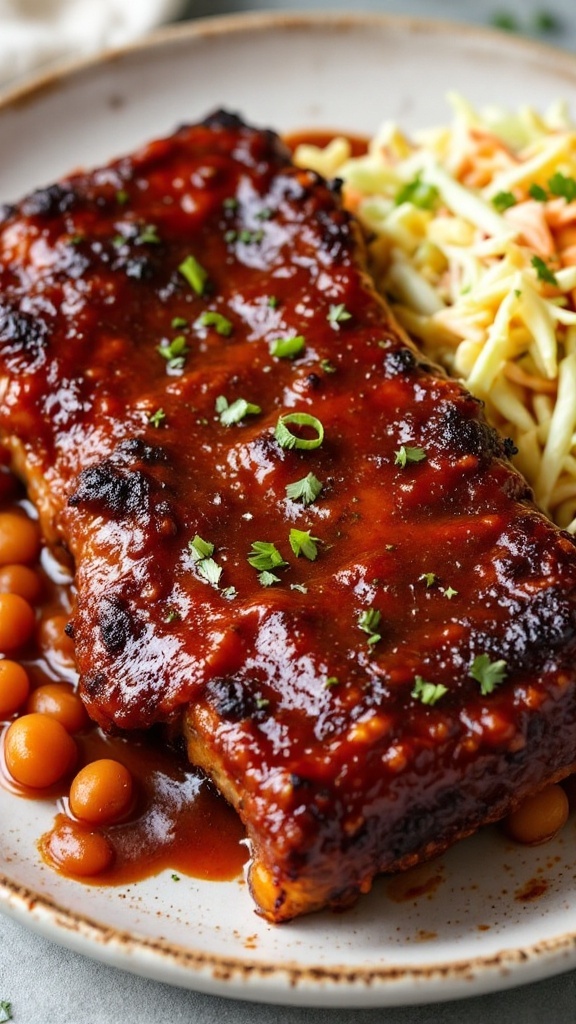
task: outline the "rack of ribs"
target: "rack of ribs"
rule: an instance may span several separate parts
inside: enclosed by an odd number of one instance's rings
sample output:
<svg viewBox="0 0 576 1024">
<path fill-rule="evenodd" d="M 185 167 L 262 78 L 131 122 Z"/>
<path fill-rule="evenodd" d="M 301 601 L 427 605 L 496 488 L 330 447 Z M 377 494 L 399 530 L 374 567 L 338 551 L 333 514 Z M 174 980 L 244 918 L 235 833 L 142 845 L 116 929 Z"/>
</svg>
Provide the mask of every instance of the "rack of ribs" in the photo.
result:
<svg viewBox="0 0 576 1024">
<path fill-rule="evenodd" d="M 574 770 L 576 757 L 576 552 L 574 542 L 537 511 L 528 487 L 509 462 L 510 446 L 487 425 L 479 401 L 419 356 L 369 282 L 359 230 L 341 206 L 337 185 L 295 167 L 279 138 L 219 112 L 107 166 L 42 189 L 2 211 L 0 229 L 0 431 L 37 507 L 47 542 L 74 560 L 76 597 L 71 622 L 83 698 L 90 714 L 104 729 L 142 730 L 161 722 L 184 734 L 191 761 L 202 768 L 242 816 L 251 845 L 250 886 L 258 911 L 276 923 L 326 906 L 345 907 L 369 888 L 376 873 L 407 868 L 509 812 L 524 796 Z"/>
</svg>

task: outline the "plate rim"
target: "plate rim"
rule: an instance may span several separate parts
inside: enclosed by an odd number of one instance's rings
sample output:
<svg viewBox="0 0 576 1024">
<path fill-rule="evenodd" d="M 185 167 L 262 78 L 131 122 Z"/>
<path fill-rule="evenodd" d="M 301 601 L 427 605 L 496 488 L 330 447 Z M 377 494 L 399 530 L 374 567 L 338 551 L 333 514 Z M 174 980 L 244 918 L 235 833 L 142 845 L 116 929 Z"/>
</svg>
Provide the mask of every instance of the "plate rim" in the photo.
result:
<svg viewBox="0 0 576 1024">
<path fill-rule="evenodd" d="M 49 896 L 38 893 L 9 876 L 4 869 L 0 874 L 0 911 L 66 947 L 119 968 L 182 987 L 231 998 L 286 1005 L 372 1007 L 419 1004 L 469 997 L 527 984 L 576 967 L 576 929 L 521 947 L 503 944 L 499 952 L 425 964 L 374 964 L 364 968 L 335 965 L 266 962 L 251 959 L 248 950 L 242 957 L 224 956 L 159 938 L 154 940 L 135 930 L 121 931 L 85 914 L 67 909 Z M 259 11 L 204 17 L 163 27 L 141 38 L 87 57 L 66 60 L 0 90 L 0 114 L 28 106 L 48 92 L 109 64 L 140 57 L 155 51 L 215 37 L 274 30 L 330 29 L 343 31 L 374 27 L 380 32 L 422 33 L 491 44 L 547 65 L 553 60 L 556 74 L 576 80 L 576 54 L 536 40 L 506 34 L 494 28 L 442 19 L 406 15 L 316 10 L 307 12 Z M 134 959 L 134 952 L 147 958 L 146 971 Z"/>
<path fill-rule="evenodd" d="M 456 36 L 469 39 L 474 43 L 481 40 L 530 57 L 540 58 L 546 62 L 554 61 L 556 72 L 576 78 L 576 53 L 556 47 L 552 44 L 518 35 L 511 35 L 497 28 L 446 19 L 361 11 L 355 13 L 314 10 L 305 13 L 281 11 L 251 11 L 235 14 L 213 15 L 167 25 L 153 30 L 145 36 L 116 47 L 108 47 L 98 53 L 78 58 L 69 58 L 0 88 L 0 114 L 11 106 L 20 107 L 33 102 L 38 94 L 58 87 L 61 82 L 92 71 L 103 65 L 138 56 L 171 44 L 184 45 L 192 40 L 224 35 L 241 34 L 247 30 L 262 32 L 273 29 L 296 30 L 306 28 L 321 29 L 327 25 L 343 31 L 360 27 L 399 30 L 409 33 L 421 33 Z"/>
</svg>

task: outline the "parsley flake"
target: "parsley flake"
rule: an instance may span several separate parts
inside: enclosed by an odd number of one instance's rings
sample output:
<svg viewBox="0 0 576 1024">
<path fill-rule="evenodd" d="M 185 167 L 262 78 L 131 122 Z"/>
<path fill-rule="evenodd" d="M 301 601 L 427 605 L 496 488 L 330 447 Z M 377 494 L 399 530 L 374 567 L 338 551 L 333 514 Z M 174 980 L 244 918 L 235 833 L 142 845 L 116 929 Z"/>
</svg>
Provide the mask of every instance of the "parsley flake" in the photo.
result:
<svg viewBox="0 0 576 1024">
<path fill-rule="evenodd" d="M 2 1000 L 0 1003 L 0 1024 L 13 1020 L 12 1009 L 12 1004 L 8 1001 Z"/>
<path fill-rule="evenodd" d="M 284 567 L 288 565 L 278 550 L 273 543 L 261 541 L 257 541 L 252 543 L 250 552 L 247 557 L 249 564 L 254 568 L 260 571 L 270 571 L 276 568 Z"/>
<path fill-rule="evenodd" d="M 504 681 L 507 675 L 507 666 L 506 661 L 501 659 L 491 662 L 489 657 L 485 652 L 475 657 L 470 668 L 470 674 L 476 681 L 480 683 L 481 694 L 484 696 L 492 693 L 494 689 Z"/>
<path fill-rule="evenodd" d="M 129 196 L 128 192 L 124 189 L 119 189 L 116 193 L 116 202 L 120 205 L 126 205 L 129 201 Z"/>
<path fill-rule="evenodd" d="M 157 227 L 154 225 L 144 225 L 136 238 L 136 244 L 160 244 L 161 240 L 158 234 Z"/>
<path fill-rule="evenodd" d="M 181 880 L 179 875 L 175 873 L 172 873 L 171 875 L 171 879 L 175 882 L 179 882 Z"/>
<path fill-rule="evenodd" d="M 450 600 L 459 593 L 459 592 L 450 586 L 446 588 L 441 588 L 444 597 Z"/>
<path fill-rule="evenodd" d="M 248 415 L 257 415 L 261 413 L 261 407 L 240 398 L 229 404 L 225 396 L 219 396 L 216 400 L 215 407 L 216 411 L 219 415 L 221 424 L 225 426 L 230 426 L 239 423 Z"/>
<path fill-rule="evenodd" d="M 308 592 L 308 588 L 305 585 L 301 584 L 290 584 L 290 589 L 305 594 Z"/>
<path fill-rule="evenodd" d="M 323 484 L 314 474 L 310 472 L 306 476 L 295 482 L 287 485 L 285 489 L 287 497 L 295 501 L 301 500 L 304 506 L 309 506 L 314 502 L 321 492 L 323 488 Z"/>
<path fill-rule="evenodd" d="M 281 582 L 280 577 L 273 573 L 267 570 L 264 570 L 259 574 L 258 579 L 262 586 L 268 587 L 274 584 L 274 583 Z"/>
<path fill-rule="evenodd" d="M 171 327 L 174 329 L 182 329 L 188 327 L 188 322 L 185 318 L 176 316 L 171 320 Z"/>
<path fill-rule="evenodd" d="M 320 363 L 320 367 L 324 373 L 328 374 L 332 374 L 337 372 L 337 367 L 328 359 L 322 359 Z"/>
<path fill-rule="evenodd" d="M 540 185 L 536 183 L 532 183 L 528 190 L 530 197 L 536 201 L 541 202 L 546 202 L 548 198 L 548 195 L 545 189 Z"/>
<path fill-rule="evenodd" d="M 406 203 L 410 203 L 420 209 L 427 210 L 432 210 L 436 205 L 439 199 L 440 195 L 438 188 L 434 185 L 423 182 L 419 173 L 412 181 L 405 184 L 397 193 L 394 200 L 396 206 Z"/>
<path fill-rule="evenodd" d="M 323 684 L 325 688 L 332 688 L 339 685 L 339 681 L 338 677 L 334 676 L 330 676 L 325 679 L 324 684 Z"/>
<path fill-rule="evenodd" d="M 206 271 L 193 255 L 189 255 L 179 265 L 178 270 L 198 296 L 203 296 L 206 283 L 208 279 L 208 275 Z"/>
<path fill-rule="evenodd" d="M 274 435 L 277 442 L 282 448 L 308 450 L 315 449 L 321 446 L 324 438 L 324 429 L 320 420 L 311 414 L 294 412 L 280 416 L 277 422 Z M 311 428 L 317 435 L 312 438 L 306 438 L 292 433 L 287 424 L 292 424 Z"/>
<path fill-rule="evenodd" d="M 422 573 L 418 578 L 419 581 L 424 581 L 427 589 L 434 585 L 437 579 L 437 575 L 431 571 L 426 573 Z"/>
<path fill-rule="evenodd" d="M 289 534 L 289 542 L 293 552 L 298 557 L 302 555 L 312 562 L 317 558 L 318 552 L 317 543 L 321 542 L 319 538 L 310 536 L 310 531 L 304 531 L 292 528 Z"/>
<path fill-rule="evenodd" d="M 199 326 L 213 326 L 217 334 L 224 337 L 229 337 L 233 329 L 233 324 L 228 319 L 218 312 L 209 310 L 202 314 L 198 321 Z"/>
<path fill-rule="evenodd" d="M 395 464 L 405 468 L 408 463 L 417 463 L 426 459 L 426 451 L 420 447 L 414 447 L 402 445 L 399 450 L 395 454 Z"/>
<path fill-rule="evenodd" d="M 498 212 L 503 212 L 517 204 L 517 200 L 513 193 L 508 191 L 501 191 L 492 197 L 492 203 Z"/>
<path fill-rule="evenodd" d="M 371 607 L 361 612 L 358 619 L 358 627 L 364 632 L 368 634 L 368 644 L 373 645 L 381 640 L 381 635 L 378 630 L 381 620 L 381 613 L 373 607 Z"/>
<path fill-rule="evenodd" d="M 303 336 L 299 335 L 294 337 L 278 338 L 270 342 L 269 350 L 271 355 L 278 358 L 291 358 L 299 354 L 305 347 L 306 342 Z"/>
<path fill-rule="evenodd" d="M 196 568 L 198 575 L 217 590 L 219 582 L 223 569 L 212 557 L 214 550 L 214 545 L 210 542 L 204 540 L 197 534 L 189 543 L 188 547 Z"/>
<path fill-rule="evenodd" d="M 554 273 L 541 257 L 534 255 L 531 260 L 531 266 L 535 269 L 538 279 L 546 283 L 556 286 L 558 286 L 558 282 Z"/>
<path fill-rule="evenodd" d="M 340 324 L 351 319 L 352 315 L 345 307 L 344 303 L 334 305 L 330 305 L 327 317 L 328 322 L 338 330 Z"/>
<path fill-rule="evenodd" d="M 148 421 L 154 428 L 159 428 L 161 423 L 166 419 L 166 414 L 162 408 L 158 408 L 153 414 L 149 416 Z"/>
<path fill-rule="evenodd" d="M 444 694 L 448 692 L 448 688 L 442 684 L 436 684 L 426 681 L 420 675 L 416 675 L 414 681 L 414 685 L 411 692 L 411 696 L 418 699 L 425 705 L 434 705 Z"/>
<path fill-rule="evenodd" d="M 576 179 L 565 175 L 558 171 L 549 179 L 548 184 L 551 194 L 558 197 L 563 197 L 568 203 L 573 202 L 576 198 Z"/>
<path fill-rule="evenodd" d="M 183 369 L 185 362 L 185 358 L 189 351 L 186 339 L 184 335 L 179 335 L 167 344 L 163 343 L 155 349 L 167 362 L 167 372 L 177 372 Z"/>
</svg>

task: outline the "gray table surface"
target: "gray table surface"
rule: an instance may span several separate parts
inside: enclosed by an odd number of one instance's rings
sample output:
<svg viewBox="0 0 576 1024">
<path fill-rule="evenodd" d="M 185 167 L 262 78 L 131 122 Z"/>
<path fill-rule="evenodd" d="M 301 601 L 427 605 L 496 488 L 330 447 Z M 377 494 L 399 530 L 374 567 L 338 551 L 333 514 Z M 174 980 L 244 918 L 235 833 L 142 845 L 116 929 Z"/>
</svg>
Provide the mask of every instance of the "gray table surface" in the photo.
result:
<svg viewBox="0 0 576 1024">
<path fill-rule="evenodd" d="M 0 1000 L 11 1001 L 14 1024 L 171 1024 L 264 1024 L 272 1020 L 277 1024 L 370 1024 L 460 1024 L 464 1018 L 468 1024 L 543 1024 L 576 1024 L 576 970 L 532 985 L 472 999 L 432 1005 L 371 1010 L 329 1010 L 266 1006 L 197 994 L 138 977 L 86 959 L 44 939 L 8 918 L 2 918 L 0 950 Z M 186 17 L 213 16 L 247 10 L 294 9 L 370 10 L 490 24 L 503 13 L 513 16 L 519 29 L 534 36 L 539 13 L 553 13 L 557 27 L 538 36 L 552 44 L 576 50 L 576 0 L 477 0 L 473 3 L 462 0 L 374 0 L 357 5 L 336 0 L 293 0 L 282 3 L 238 0 L 190 0 Z"/>
</svg>

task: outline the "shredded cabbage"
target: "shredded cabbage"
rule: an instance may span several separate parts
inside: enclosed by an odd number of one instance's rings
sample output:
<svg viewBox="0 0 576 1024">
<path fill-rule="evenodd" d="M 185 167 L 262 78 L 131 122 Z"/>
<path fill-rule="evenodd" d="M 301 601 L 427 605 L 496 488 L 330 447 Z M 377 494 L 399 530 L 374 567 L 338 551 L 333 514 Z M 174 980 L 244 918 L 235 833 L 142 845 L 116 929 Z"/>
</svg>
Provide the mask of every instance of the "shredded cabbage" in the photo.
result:
<svg viewBox="0 0 576 1024">
<path fill-rule="evenodd" d="M 493 107 L 478 111 L 462 95 L 451 93 L 452 123 L 427 129 L 410 137 L 395 122 L 384 123 L 361 156 L 354 157 L 347 139 L 335 138 L 325 149 L 310 145 L 297 147 L 295 161 L 326 176 L 342 178 L 344 201 L 366 230 L 371 266 L 378 288 L 387 296 L 400 323 L 419 341 L 426 354 L 442 364 L 485 402 L 488 419 L 518 446 L 517 463 L 532 485 L 540 505 L 563 527 L 576 534 L 576 131 L 564 103 L 558 103 L 543 114 L 528 106 L 513 112 Z"/>
</svg>

